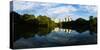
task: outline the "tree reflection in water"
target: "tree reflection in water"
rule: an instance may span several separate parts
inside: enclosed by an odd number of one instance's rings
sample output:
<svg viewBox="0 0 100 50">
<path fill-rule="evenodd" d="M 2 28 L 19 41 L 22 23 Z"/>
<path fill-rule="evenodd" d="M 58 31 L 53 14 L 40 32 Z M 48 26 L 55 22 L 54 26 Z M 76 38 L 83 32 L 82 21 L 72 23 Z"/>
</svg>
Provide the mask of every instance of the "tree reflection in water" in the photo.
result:
<svg viewBox="0 0 100 50">
<path fill-rule="evenodd" d="M 31 32 L 26 32 L 26 31 L 22 34 L 18 34 L 21 35 L 19 39 L 14 42 L 14 47 L 17 48 L 28 48 L 41 47 L 45 47 L 58 46 L 71 45 L 75 45 L 78 44 L 76 45 L 81 44 L 93 44 L 97 43 L 96 40 L 96 34 L 95 33 L 88 30 L 81 32 L 81 34 L 78 32 L 74 30 L 68 29 L 57 28 L 53 29 L 47 28 L 37 28 Z M 32 36 L 29 36 L 30 35 Z"/>
<path fill-rule="evenodd" d="M 52 28 L 48 28 L 38 27 L 40 28 L 35 28 L 32 30 L 21 30 L 16 32 L 14 37 L 15 39 L 15 41 L 22 37 L 27 38 L 35 36 L 33 35 L 45 36 L 52 32 L 60 32 L 71 33 L 73 30 L 73 29 L 64 28 L 58 28 L 60 27 Z M 76 32 L 81 33 L 86 31 L 88 30 L 82 29 L 74 29 L 75 30 L 73 31 L 78 31 Z M 93 34 L 93 31 L 89 30 L 88 31 L 90 31 L 90 34 Z"/>
<path fill-rule="evenodd" d="M 70 29 L 66 29 L 58 28 L 54 28 L 56 29 L 52 30 L 52 32 L 59 32 L 63 31 L 67 33 L 71 33 L 73 31 Z"/>
</svg>

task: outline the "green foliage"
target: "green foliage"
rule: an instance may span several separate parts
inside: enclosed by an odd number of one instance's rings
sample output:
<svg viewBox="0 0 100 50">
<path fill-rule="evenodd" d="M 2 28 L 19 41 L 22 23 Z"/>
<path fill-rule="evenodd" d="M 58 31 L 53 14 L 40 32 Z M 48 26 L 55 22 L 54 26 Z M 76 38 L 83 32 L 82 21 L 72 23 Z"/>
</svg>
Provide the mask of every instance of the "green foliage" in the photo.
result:
<svg viewBox="0 0 100 50">
<path fill-rule="evenodd" d="M 90 20 L 89 20 L 91 25 L 96 25 L 97 23 L 97 18 L 92 16 L 90 16 Z"/>
<path fill-rule="evenodd" d="M 77 25 L 78 26 L 82 27 L 83 26 L 88 24 L 86 20 L 81 18 L 78 18 L 75 22 Z"/>
<path fill-rule="evenodd" d="M 15 12 L 12 12 L 11 15 L 11 17 L 13 13 L 14 16 L 16 21 L 20 21 L 18 22 L 19 24 L 18 25 L 22 26 L 20 25 L 27 26 L 40 27 L 51 27 L 52 28 L 56 26 L 54 25 L 56 25 L 54 21 L 50 20 L 52 19 L 47 16 L 44 16 L 40 15 L 36 17 L 35 15 L 26 14 L 22 15 L 19 14 Z M 15 22 L 14 21 L 14 23 L 15 23 Z"/>
<path fill-rule="evenodd" d="M 37 17 L 37 21 L 38 20 L 40 25 L 46 25 L 48 27 L 54 27 L 55 25 L 54 21 L 52 21 L 49 17 L 45 16 L 38 15 L 40 16 Z"/>
<path fill-rule="evenodd" d="M 39 20 L 40 24 L 48 24 L 50 20 L 51 22 L 51 19 L 46 16 L 41 16 L 41 15 L 36 18 Z"/>
<path fill-rule="evenodd" d="M 24 14 L 22 17 L 22 19 L 26 21 L 33 20 L 35 19 L 35 16 L 34 15 Z"/>
<path fill-rule="evenodd" d="M 95 30 L 96 33 L 97 25 L 97 18 L 92 16 L 89 17 L 89 20 L 86 20 L 82 18 L 79 18 L 74 21 L 64 22 L 65 21 L 58 23 L 56 23 L 52 20 L 50 20 L 52 19 L 47 16 L 43 16 L 41 15 L 37 16 L 28 14 L 21 15 L 15 12 L 11 12 L 10 14 L 13 19 L 14 17 L 14 20 L 15 26 L 18 31 L 19 28 L 22 29 L 20 28 L 25 29 L 29 29 L 41 27 L 48 28 L 61 27 L 65 28 L 76 29 L 77 30 L 78 29 L 83 29 L 84 30 L 88 28 L 89 29 L 90 27 L 91 30 Z M 79 31 L 81 32 L 83 30 Z M 66 20 L 66 19 L 65 18 L 65 20 Z"/>
<path fill-rule="evenodd" d="M 92 31 L 97 32 L 97 18 L 92 16 L 90 16 L 90 21 L 89 19 L 91 30 Z"/>
</svg>

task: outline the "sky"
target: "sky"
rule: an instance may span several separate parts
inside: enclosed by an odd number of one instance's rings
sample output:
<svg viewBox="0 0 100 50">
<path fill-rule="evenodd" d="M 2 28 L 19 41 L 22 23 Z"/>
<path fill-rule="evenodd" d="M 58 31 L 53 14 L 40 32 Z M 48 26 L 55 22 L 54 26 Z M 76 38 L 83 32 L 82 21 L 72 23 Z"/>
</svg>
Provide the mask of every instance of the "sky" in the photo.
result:
<svg viewBox="0 0 100 50">
<path fill-rule="evenodd" d="M 22 15 L 25 14 L 31 14 L 36 16 L 41 15 L 45 15 L 53 19 L 58 20 L 59 19 L 64 20 L 65 17 L 69 16 L 74 20 L 76 20 L 78 18 L 83 18 L 87 20 L 89 19 L 89 16 L 95 16 L 96 18 L 97 14 L 97 7 L 94 5 L 84 5 L 74 4 L 70 4 L 56 3 L 41 2 L 26 1 L 13 1 L 13 11 L 14 11 Z"/>
</svg>

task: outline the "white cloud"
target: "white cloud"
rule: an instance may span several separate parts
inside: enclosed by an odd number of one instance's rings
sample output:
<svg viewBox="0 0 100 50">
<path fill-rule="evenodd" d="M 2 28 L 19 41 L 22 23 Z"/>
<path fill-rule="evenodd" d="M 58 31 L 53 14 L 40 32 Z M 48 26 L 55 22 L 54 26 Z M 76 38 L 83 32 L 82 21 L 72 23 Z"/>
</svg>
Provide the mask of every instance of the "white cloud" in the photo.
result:
<svg viewBox="0 0 100 50">
<path fill-rule="evenodd" d="M 13 1 L 13 6 L 15 11 L 18 10 L 23 10 L 28 9 L 32 9 L 33 6 L 35 6 L 35 3 L 24 1 L 25 2 L 17 1 Z"/>
<path fill-rule="evenodd" d="M 77 9 L 71 6 L 63 6 L 59 7 L 48 9 L 47 13 L 48 12 L 55 13 L 55 14 L 68 13 L 75 11 L 77 11 Z"/>
<path fill-rule="evenodd" d="M 88 10 L 97 11 L 97 7 L 95 6 L 86 6 L 85 8 Z"/>
<path fill-rule="evenodd" d="M 58 14 L 61 13 L 69 12 L 71 11 L 67 8 L 59 7 L 61 8 L 58 8 L 52 12 L 57 14 L 58 12 Z"/>
<path fill-rule="evenodd" d="M 70 16 L 74 19 L 76 19 L 80 17 L 83 18 L 89 18 L 84 16 L 90 16 L 92 13 L 93 15 L 96 14 L 97 10 L 97 7 L 92 5 L 93 6 L 89 5 L 80 5 L 74 6 L 70 5 L 66 5 L 53 3 L 46 3 L 42 2 L 44 3 L 40 2 L 33 2 L 23 1 L 25 2 L 18 1 L 14 1 L 14 9 L 15 11 L 19 10 L 19 11 L 23 10 L 26 11 L 28 13 L 32 12 L 31 13 L 31 14 L 40 15 L 47 15 L 47 16 L 60 19 L 61 18 L 62 19 L 67 16 Z M 33 11 L 29 11 L 29 12 L 25 10 L 31 10 Z M 23 11 L 21 12 L 24 13 Z M 78 7 L 78 8 L 77 9 L 77 7 Z M 33 13 L 34 12 L 36 13 Z"/>
<path fill-rule="evenodd" d="M 87 11 L 90 13 L 96 13 L 97 11 L 97 7 L 94 5 L 87 5 L 89 6 L 83 5 L 85 6 L 80 6 L 80 9 L 84 9 L 82 10 Z"/>
<path fill-rule="evenodd" d="M 57 5 L 59 4 L 51 3 L 40 3 L 41 6 L 48 7 L 52 7 Z"/>
<path fill-rule="evenodd" d="M 14 10 L 24 10 L 33 9 L 41 6 L 41 8 L 49 8 L 57 5 L 59 4 L 51 3 L 46 3 L 42 2 L 44 3 L 40 2 L 35 2 L 23 1 L 13 1 Z"/>
<path fill-rule="evenodd" d="M 68 6 L 62 6 L 53 8 L 49 8 L 46 12 L 47 16 L 58 19 L 60 19 L 65 20 L 63 19 L 67 16 L 70 16 L 72 13 L 73 12 L 77 11 L 77 9 L 70 5 L 66 5 Z M 78 17 L 77 15 L 75 18 L 75 20 L 77 16 Z M 57 22 L 59 21 L 57 20 L 56 20 Z"/>
</svg>

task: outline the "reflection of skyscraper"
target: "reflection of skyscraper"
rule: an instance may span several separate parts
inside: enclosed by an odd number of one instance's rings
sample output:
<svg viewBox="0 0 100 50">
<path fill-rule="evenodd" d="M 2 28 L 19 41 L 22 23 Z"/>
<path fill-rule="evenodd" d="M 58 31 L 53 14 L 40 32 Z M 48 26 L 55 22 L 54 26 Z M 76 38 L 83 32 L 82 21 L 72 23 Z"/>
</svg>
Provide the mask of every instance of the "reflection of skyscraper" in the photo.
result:
<svg viewBox="0 0 100 50">
<path fill-rule="evenodd" d="M 73 31 L 70 29 L 65 29 L 65 32 L 71 33 Z"/>
<path fill-rule="evenodd" d="M 56 29 L 52 30 L 52 32 L 58 32 L 63 31 L 67 33 L 71 33 L 73 31 L 70 29 L 66 29 L 58 28 L 54 28 Z"/>
</svg>

